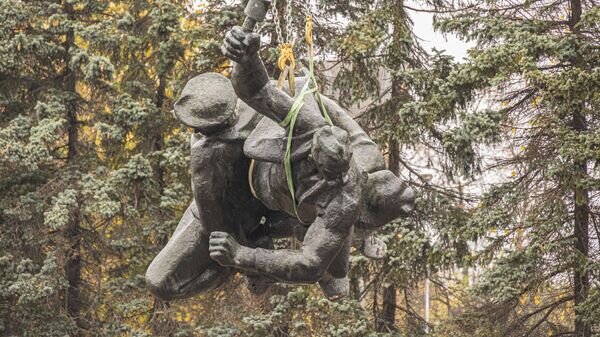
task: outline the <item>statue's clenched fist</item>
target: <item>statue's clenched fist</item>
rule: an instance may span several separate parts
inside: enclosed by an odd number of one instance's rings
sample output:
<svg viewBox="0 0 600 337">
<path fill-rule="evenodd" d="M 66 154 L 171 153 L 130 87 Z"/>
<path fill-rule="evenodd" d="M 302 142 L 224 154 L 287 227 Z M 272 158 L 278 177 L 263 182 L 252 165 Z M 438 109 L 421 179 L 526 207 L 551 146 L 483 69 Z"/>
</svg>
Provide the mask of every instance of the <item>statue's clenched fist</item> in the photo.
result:
<svg viewBox="0 0 600 337">
<path fill-rule="evenodd" d="M 242 247 L 240 245 L 231 235 L 225 232 L 220 232 L 216 231 L 211 233 L 209 241 L 209 249 L 210 257 L 214 260 L 220 264 L 224 266 L 234 266 L 240 253 Z"/>
<path fill-rule="evenodd" d="M 257 52 L 260 46 L 260 36 L 255 33 L 245 31 L 240 26 L 234 26 L 226 35 L 221 49 L 224 55 L 230 59 L 238 63 L 246 63 L 251 55 Z"/>
</svg>

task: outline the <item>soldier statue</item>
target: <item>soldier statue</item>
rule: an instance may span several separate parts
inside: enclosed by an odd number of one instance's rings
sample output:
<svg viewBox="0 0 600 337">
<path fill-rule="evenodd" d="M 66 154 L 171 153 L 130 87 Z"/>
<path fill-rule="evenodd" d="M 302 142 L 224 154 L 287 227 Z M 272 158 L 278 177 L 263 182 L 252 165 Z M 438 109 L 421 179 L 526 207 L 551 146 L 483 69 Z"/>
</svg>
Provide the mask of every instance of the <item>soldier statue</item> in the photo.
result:
<svg viewBox="0 0 600 337">
<path fill-rule="evenodd" d="M 236 271 L 246 276 L 253 291 L 261 292 L 271 283 L 318 283 L 328 298 L 335 299 L 345 296 L 349 290 L 348 272 L 350 247 L 354 245 L 369 258 L 383 258 L 386 244 L 372 236 L 372 232 L 398 217 L 409 215 L 413 208 L 415 193 L 406 183 L 385 168 L 384 159 L 377 146 L 343 108 L 327 97 L 320 96 L 334 125 L 327 124 L 314 95 L 306 95 L 292 132 L 291 163 L 294 195 L 292 199 L 283 162 L 289 129 L 280 125 L 287 115 L 307 78 L 298 78 L 295 92 L 278 88 L 268 76 L 258 52 L 261 37 L 246 29 L 235 27 L 226 34 L 222 52 L 234 62 L 231 80 L 219 74 L 211 73 L 199 75 L 188 82 L 174 108 L 175 115 L 184 124 L 194 129 L 191 139 L 191 156 L 193 200 L 168 243 L 149 266 L 146 277 L 149 289 L 157 297 L 166 300 L 186 297 L 220 286 Z M 299 249 L 273 249 L 273 239 L 294 236 L 303 242 Z"/>
</svg>

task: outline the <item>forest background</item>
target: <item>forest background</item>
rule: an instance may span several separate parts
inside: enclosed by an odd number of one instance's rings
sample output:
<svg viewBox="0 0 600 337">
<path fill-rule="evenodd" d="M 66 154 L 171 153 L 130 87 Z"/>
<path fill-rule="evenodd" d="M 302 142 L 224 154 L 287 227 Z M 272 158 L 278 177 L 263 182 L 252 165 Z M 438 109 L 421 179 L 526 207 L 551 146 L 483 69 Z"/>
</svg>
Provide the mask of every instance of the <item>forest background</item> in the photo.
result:
<svg viewBox="0 0 600 337">
<path fill-rule="evenodd" d="M 186 300 L 167 303 L 153 299 L 144 287 L 144 270 L 168 239 L 191 198 L 188 142 L 191 130 L 182 126 L 170 112 L 187 79 L 209 70 L 229 74 L 231 65 L 218 51 L 225 31 L 243 21 L 243 4 L 237 2 L 156 0 L 0 0 L 0 335 L 29 337 L 148 336 L 472 336 L 600 336 L 599 178 L 600 140 L 600 10 L 597 0 L 428 0 L 414 3 L 382 0 L 277 1 L 261 30 L 263 41 L 262 55 L 272 76 L 276 77 L 277 42 L 297 38 L 296 56 L 306 64 L 306 49 L 301 40 L 307 10 L 312 11 L 320 85 L 348 108 L 359 107 L 356 119 L 380 145 L 390 168 L 420 192 L 414 216 L 387 225 L 380 233 L 390 249 L 384 261 L 369 261 L 354 251 L 351 262 L 351 297 L 340 302 L 328 302 L 315 286 L 275 287 L 262 297 L 250 294 L 239 276 L 223 288 Z M 461 63 L 439 50 L 424 50 L 414 32 L 410 13 L 431 12 L 437 32 L 454 34 L 471 46 Z M 278 35 L 274 14 L 285 28 Z"/>
</svg>

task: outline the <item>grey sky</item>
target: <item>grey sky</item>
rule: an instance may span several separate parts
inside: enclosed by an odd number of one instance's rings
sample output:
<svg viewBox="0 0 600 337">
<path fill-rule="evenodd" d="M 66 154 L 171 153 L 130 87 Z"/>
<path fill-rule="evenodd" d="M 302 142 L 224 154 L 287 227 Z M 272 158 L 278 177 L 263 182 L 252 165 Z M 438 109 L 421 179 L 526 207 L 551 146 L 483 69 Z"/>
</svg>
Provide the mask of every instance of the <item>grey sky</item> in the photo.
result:
<svg viewBox="0 0 600 337">
<path fill-rule="evenodd" d="M 445 50 L 447 54 L 454 56 L 456 61 L 461 61 L 466 55 L 466 51 L 471 46 L 453 35 L 444 35 L 438 32 L 434 32 L 432 24 L 433 15 L 430 13 L 418 12 L 407 10 L 414 24 L 414 31 L 417 36 L 422 39 L 421 43 L 425 48 L 427 52 L 431 51 L 434 47 L 438 50 Z M 419 6 L 412 1 L 410 2 L 411 7 L 419 8 Z"/>
<path fill-rule="evenodd" d="M 438 32 L 434 32 L 432 24 L 433 15 L 431 13 L 419 12 L 408 10 L 408 12 L 414 24 L 414 32 L 422 40 L 421 42 L 426 51 L 430 52 L 434 47 L 439 50 L 445 50 L 447 54 L 454 56 L 456 61 L 461 61 L 466 55 L 466 51 L 471 46 L 453 35 L 444 35 Z M 422 8 L 416 0 L 408 0 L 407 5 L 413 8 Z M 204 1 L 202 0 L 191 0 L 192 7 L 197 7 Z"/>
</svg>

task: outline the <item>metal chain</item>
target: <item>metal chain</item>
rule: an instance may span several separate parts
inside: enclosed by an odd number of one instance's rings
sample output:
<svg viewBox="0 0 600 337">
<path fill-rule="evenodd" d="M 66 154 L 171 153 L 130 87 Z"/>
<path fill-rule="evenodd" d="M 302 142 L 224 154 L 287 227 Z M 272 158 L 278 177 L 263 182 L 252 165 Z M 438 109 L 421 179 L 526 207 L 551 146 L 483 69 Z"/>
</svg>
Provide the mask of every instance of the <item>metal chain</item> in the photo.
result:
<svg viewBox="0 0 600 337">
<path fill-rule="evenodd" d="M 293 36 L 293 21 L 292 17 L 293 11 L 293 0 L 288 0 L 285 7 L 284 17 L 285 25 L 285 42 L 284 39 L 283 30 L 277 6 L 277 0 L 273 0 L 271 6 L 273 17 L 277 38 L 277 43 L 280 45 L 287 42 L 288 43 L 293 44 L 294 39 Z"/>
<path fill-rule="evenodd" d="M 292 23 L 293 0 L 287 0 L 286 7 L 285 15 L 286 31 L 286 36 L 287 42 L 293 44 L 294 38 L 293 40 L 292 33 L 292 27 L 293 21 Z"/>
<path fill-rule="evenodd" d="M 265 21 L 261 22 L 259 26 L 255 29 L 255 33 L 259 34 L 260 36 L 265 28 L 266 27 L 270 25 L 270 24 L 267 20 L 263 20 Z"/>
<path fill-rule="evenodd" d="M 279 45 L 283 44 L 283 40 L 281 26 L 278 9 L 277 8 L 277 4 L 276 0 L 273 0 L 272 3 L 271 8 L 273 13 L 273 17 L 277 38 L 277 44 Z"/>
</svg>

